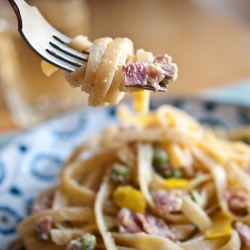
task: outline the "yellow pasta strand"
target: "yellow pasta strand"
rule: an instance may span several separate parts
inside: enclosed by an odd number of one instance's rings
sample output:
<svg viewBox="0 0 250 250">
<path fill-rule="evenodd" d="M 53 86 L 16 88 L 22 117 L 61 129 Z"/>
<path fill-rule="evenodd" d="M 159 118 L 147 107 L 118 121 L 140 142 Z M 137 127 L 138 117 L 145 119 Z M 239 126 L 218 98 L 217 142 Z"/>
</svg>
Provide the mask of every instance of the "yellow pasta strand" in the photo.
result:
<svg viewBox="0 0 250 250">
<path fill-rule="evenodd" d="M 231 231 L 231 226 L 232 220 L 229 216 L 222 212 L 217 212 L 219 213 L 214 214 L 211 219 L 212 219 L 213 225 L 205 231 L 205 235 L 207 239 L 213 239 L 218 237 L 230 235 Z"/>
<path fill-rule="evenodd" d="M 140 114 L 147 114 L 149 110 L 150 94 L 150 92 L 149 91 L 145 91 L 141 90 L 134 93 L 134 98 L 133 107 L 135 111 L 136 112 Z"/>
</svg>

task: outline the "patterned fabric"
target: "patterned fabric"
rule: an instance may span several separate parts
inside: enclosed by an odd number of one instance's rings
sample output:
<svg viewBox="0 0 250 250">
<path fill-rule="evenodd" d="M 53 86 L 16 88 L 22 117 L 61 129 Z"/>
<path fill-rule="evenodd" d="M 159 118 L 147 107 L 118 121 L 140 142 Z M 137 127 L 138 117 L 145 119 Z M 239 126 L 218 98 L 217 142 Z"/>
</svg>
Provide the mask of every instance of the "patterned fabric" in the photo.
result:
<svg viewBox="0 0 250 250">
<path fill-rule="evenodd" d="M 212 88 L 213 89 L 207 89 L 201 92 L 200 94 L 203 98 L 222 103 L 226 103 L 245 106 L 250 106 L 250 100 L 249 96 L 250 88 L 250 78 L 249 78 L 239 81 L 233 82 L 224 86 Z"/>
</svg>

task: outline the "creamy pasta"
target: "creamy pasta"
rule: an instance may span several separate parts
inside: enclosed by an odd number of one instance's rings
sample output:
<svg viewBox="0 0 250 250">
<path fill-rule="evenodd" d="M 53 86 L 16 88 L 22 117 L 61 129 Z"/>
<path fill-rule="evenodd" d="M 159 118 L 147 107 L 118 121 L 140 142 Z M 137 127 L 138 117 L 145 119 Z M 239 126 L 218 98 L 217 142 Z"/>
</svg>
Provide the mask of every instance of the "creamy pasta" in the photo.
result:
<svg viewBox="0 0 250 250">
<path fill-rule="evenodd" d="M 28 250 L 51 249 L 64 249 L 69 250 L 88 249 L 129 250 L 206 249 L 210 250 L 249 249 L 250 245 L 250 216 L 249 212 L 250 202 L 250 147 L 241 142 L 234 142 L 219 138 L 212 132 L 204 129 L 199 123 L 186 113 L 169 105 L 165 105 L 147 114 L 135 114 L 126 106 L 118 106 L 118 115 L 121 121 L 121 125 L 109 128 L 86 141 L 76 149 L 63 168 L 59 176 L 59 184 L 43 192 L 34 203 L 33 212 L 18 226 L 18 232 Z"/>
</svg>

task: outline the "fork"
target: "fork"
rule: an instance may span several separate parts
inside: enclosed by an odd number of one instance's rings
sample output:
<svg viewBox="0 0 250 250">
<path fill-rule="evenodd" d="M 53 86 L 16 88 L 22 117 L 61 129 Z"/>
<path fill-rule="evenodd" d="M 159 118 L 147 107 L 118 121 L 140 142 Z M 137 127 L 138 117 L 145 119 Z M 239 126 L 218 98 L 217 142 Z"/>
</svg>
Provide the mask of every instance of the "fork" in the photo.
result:
<svg viewBox="0 0 250 250">
<path fill-rule="evenodd" d="M 8 0 L 14 10 L 17 17 L 18 25 L 18 30 L 20 34 L 24 40 L 34 52 L 44 60 L 58 68 L 59 68 L 67 72 L 73 72 L 78 68 L 86 64 L 88 60 L 89 51 L 84 51 L 80 52 L 71 48 L 66 44 L 70 43 L 71 39 L 60 32 L 48 23 L 36 7 L 28 5 L 24 0 Z M 155 90 L 153 86 L 147 85 L 137 85 L 135 86 L 129 86 L 143 89 L 148 90 Z M 161 88 L 157 91 L 166 92 L 166 88 Z"/>
</svg>

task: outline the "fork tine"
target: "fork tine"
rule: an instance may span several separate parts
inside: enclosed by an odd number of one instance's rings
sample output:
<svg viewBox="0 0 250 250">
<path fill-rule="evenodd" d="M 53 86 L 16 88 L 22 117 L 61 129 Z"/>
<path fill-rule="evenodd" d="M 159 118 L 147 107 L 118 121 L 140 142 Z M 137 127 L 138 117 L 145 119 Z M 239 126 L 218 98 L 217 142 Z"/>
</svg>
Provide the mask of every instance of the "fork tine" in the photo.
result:
<svg viewBox="0 0 250 250">
<path fill-rule="evenodd" d="M 67 42 L 59 37 L 58 37 L 54 35 L 53 37 L 59 42 L 63 44 L 67 44 L 70 42 Z M 81 52 L 84 54 L 89 55 L 90 54 L 90 50 L 82 50 Z"/>
<path fill-rule="evenodd" d="M 44 57 L 43 56 L 43 60 L 48 62 L 48 63 L 53 65 L 58 68 L 63 70 L 64 71 L 68 72 L 72 72 L 79 68 L 79 66 L 74 65 L 68 62 L 64 61 L 60 59 L 58 58 L 60 57 L 55 57 L 55 54 L 54 56 L 52 52 L 51 55 L 48 51 L 48 56 Z"/>
<path fill-rule="evenodd" d="M 74 59 L 70 57 L 58 50 L 59 51 L 54 51 L 50 49 L 46 49 L 46 50 L 48 53 L 56 58 L 60 59 L 62 61 L 77 67 L 80 67 L 85 63 L 76 59 Z"/>
<path fill-rule="evenodd" d="M 138 88 L 140 89 L 154 91 L 154 92 L 156 91 L 155 88 L 153 86 L 149 85 L 126 85 L 128 86 L 124 85 L 129 88 L 131 87 L 132 88 Z M 159 88 L 161 89 L 156 90 L 159 92 L 167 92 L 167 89 L 162 87 Z"/>
<path fill-rule="evenodd" d="M 63 44 L 56 41 L 53 41 L 49 42 L 51 46 L 55 48 L 55 49 L 60 51 L 70 56 L 83 61 L 86 62 L 88 61 L 88 57 L 86 56 L 82 53 L 75 50 L 71 48 L 66 45 Z"/>
<path fill-rule="evenodd" d="M 71 41 L 65 40 L 65 39 L 55 35 L 53 37 L 59 42 L 63 44 L 67 44 Z"/>
</svg>

